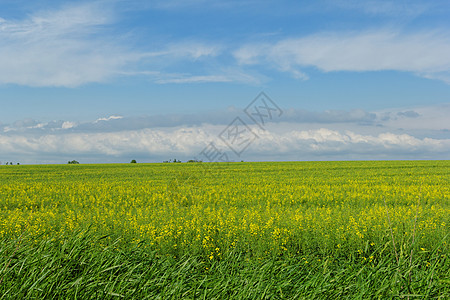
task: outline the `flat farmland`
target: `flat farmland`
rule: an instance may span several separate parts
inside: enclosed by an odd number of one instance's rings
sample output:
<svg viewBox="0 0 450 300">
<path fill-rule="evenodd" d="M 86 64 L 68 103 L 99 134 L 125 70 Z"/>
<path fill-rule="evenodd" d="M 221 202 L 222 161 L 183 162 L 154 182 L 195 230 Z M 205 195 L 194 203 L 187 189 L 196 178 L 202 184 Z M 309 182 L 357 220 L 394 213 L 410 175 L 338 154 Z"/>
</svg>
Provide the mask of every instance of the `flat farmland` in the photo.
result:
<svg viewBox="0 0 450 300">
<path fill-rule="evenodd" d="M 449 236 L 450 228 L 450 161 L 353 161 L 337 162 L 184 163 L 138 164 L 0 166 L 0 299 L 32 298 L 133 299 L 199 299 L 232 299 L 377 298 L 450 298 L 450 282 Z"/>
</svg>

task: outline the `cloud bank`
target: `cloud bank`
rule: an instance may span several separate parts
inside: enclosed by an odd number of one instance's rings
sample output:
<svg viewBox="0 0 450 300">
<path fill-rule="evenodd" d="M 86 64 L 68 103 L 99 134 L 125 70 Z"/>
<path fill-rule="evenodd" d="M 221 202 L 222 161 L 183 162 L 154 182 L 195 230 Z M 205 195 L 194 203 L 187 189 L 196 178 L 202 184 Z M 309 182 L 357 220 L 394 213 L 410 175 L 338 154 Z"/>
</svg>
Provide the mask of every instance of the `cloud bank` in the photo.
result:
<svg viewBox="0 0 450 300">
<path fill-rule="evenodd" d="M 387 111 L 367 112 L 362 110 L 313 112 L 302 110 L 286 110 L 280 119 L 266 124 L 266 130 L 261 129 L 244 116 L 242 111 L 236 108 L 206 114 L 128 117 L 118 115 L 99 118 L 91 122 L 80 123 L 68 121 L 55 121 L 44 123 L 30 119 L 19 121 L 12 124 L 0 125 L 0 161 L 20 161 L 24 163 L 63 163 L 67 160 L 76 159 L 85 162 L 125 162 L 131 158 L 149 162 L 160 162 L 174 157 L 185 160 L 199 157 L 199 153 L 211 142 L 229 154 L 231 160 L 284 160 L 351 159 L 449 159 L 450 139 L 450 130 L 447 117 L 450 112 L 450 105 L 407 109 L 394 109 Z M 218 136 L 236 116 L 240 116 L 258 137 L 241 156 L 236 156 Z"/>
<path fill-rule="evenodd" d="M 450 139 L 416 138 L 407 134 L 395 134 L 387 132 L 376 135 L 362 135 L 349 130 L 340 131 L 321 128 L 314 130 L 294 130 L 281 134 L 275 134 L 256 128 L 251 128 L 260 136 L 246 152 L 239 156 L 234 155 L 217 136 L 214 131 L 204 127 L 193 127 L 189 128 L 179 128 L 167 131 L 154 129 L 89 134 L 73 133 L 56 135 L 48 134 L 37 137 L 16 135 L 10 136 L 0 136 L 0 145 L 2 157 L 15 156 L 24 159 L 28 163 L 33 163 L 28 157 L 52 157 L 52 163 L 64 163 L 66 159 L 75 158 L 80 159 L 84 158 L 88 162 L 102 162 L 115 161 L 124 162 L 127 158 L 138 157 L 148 162 L 156 162 L 175 157 L 185 159 L 197 157 L 202 158 L 199 153 L 211 142 L 220 146 L 222 151 L 228 152 L 231 160 L 238 160 L 242 159 L 251 160 L 285 160 L 289 158 L 293 160 L 316 159 L 401 159 L 409 158 L 424 159 L 448 158 L 448 149 L 450 149 Z"/>
</svg>

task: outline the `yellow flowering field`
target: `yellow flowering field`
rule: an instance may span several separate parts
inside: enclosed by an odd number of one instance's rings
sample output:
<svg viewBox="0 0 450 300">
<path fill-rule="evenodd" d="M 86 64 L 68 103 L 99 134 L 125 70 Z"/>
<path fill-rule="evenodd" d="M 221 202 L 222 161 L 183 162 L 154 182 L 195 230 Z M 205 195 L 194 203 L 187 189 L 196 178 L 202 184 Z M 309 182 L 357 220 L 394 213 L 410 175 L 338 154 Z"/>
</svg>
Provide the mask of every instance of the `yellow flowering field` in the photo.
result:
<svg viewBox="0 0 450 300">
<path fill-rule="evenodd" d="M 201 251 L 215 258 L 236 247 L 260 254 L 304 251 L 317 248 L 321 251 L 349 250 L 384 241 L 391 219 L 394 236 L 400 240 L 410 239 L 417 214 L 416 229 L 418 247 L 426 248 L 441 240 L 449 231 L 450 201 L 450 163 L 446 161 L 395 162 L 315 162 L 281 163 L 232 163 L 224 165 L 190 164 L 169 164 L 58 166 L 17 166 L 0 168 L 0 238 L 16 236 L 26 232 L 39 239 L 90 227 L 102 234 L 121 236 L 129 242 L 143 242 L 164 252 Z"/>
<path fill-rule="evenodd" d="M 82 232 L 89 232 L 100 238 L 89 241 L 96 247 L 106 247 L 112 243 L 116 249 L 147 249 L 159 257 L 178 259 L 188 254 L 206 262 L 220 262 L 237 253 L 242 259 L 260 261 L 272 258 L 298 259 L 304 264 L 341 257 L 360 262 L 374 264 L 383 256 L 399 259 L 410 251 L 415 258 L 423 255 L 423 266 L 431 265 L 428 254 L 432 252 L 442 259 L 448 256 L 448 239 L 450 220 L 450 161 L 353 161 L 349 162 L 292 162 L 226 163 L 217 164 L 193 163 L 9 166 L 0 166 L 0 238 L 3 242 L 12 241 L 22 247 L 56 239 L 63 239 Z"/>
</svg>

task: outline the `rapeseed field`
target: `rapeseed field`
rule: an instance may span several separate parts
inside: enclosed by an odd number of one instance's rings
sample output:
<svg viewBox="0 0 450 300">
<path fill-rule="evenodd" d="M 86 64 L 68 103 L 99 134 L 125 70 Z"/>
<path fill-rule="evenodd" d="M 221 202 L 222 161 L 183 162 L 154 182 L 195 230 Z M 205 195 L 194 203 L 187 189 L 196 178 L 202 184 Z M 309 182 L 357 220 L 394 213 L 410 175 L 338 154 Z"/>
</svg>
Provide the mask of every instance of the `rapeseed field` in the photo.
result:
<svg viewBox="0 0 450 300">
<path fill-rule="evenodd" d="M 139 164 L 6 166 L 0 166 L 0 299 L 33 298 L 143 298 L 272 299 L 347 297 L 352 298 L 393 298 L 397 297 L 450 298 L 449 255 L 448 237 L 450 230 L 450 161 L 353 161 L 349 162 L 302 162 Z"/>
</svg>

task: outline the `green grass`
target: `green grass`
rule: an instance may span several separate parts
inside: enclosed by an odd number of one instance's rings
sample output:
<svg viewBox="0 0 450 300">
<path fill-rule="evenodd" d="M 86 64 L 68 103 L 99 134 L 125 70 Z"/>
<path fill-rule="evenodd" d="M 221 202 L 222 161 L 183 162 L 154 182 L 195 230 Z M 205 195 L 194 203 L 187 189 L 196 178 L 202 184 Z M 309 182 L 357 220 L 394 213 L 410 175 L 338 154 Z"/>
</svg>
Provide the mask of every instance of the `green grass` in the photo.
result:
<svg viewBox="0 0 450 300">
<path fill-rule="evenodd" d="M 57 238 L 42 241 L 37 245 L 29 246 L 19 241 L 9 241 L 2 244 L 2 265 L 9 261 L 9 265 L 2 273 L 2 281 L 0 288 L 2 299 L 112 299 L 120 298 L 135 299 L 275 299 L 325 299 L 334 298 L 365 299 L 369 298 L 380 299 L 405 298 L 410 297 L 426 299 L 446 299 L 450 296 L 449 279 L 450 264 L 448 257 L 438 254 L 435 249 L 428 253 L 415 256 L 411 267 L 406 254 L 400 256 L 400 262 L 398 265 L 393 256 L 383 251 L 388 245 L 375 249 L 372 254 L 378 258 L 374 263 L 365 263 L 354 257 L 323 257 L 319 262 L 317 256 L 300 259 L 295 257 L 258 260 L 247 259 L 239 253 L 231 253 L 220 261 L 206 261 L 201 257 L 187 254 L 177 259 L 165 256 L 160 256 L 154 251 L 149 251 L 137 246 L 123 249 L 116 248 L 120 241 L 113 241 L 108 247 L 100 248 L 96 242 L 98 238 L 88 232 L 80 232 L 68 238 Z M 429 266 L 426 262 L 432 262 Z"/>
</svg>

